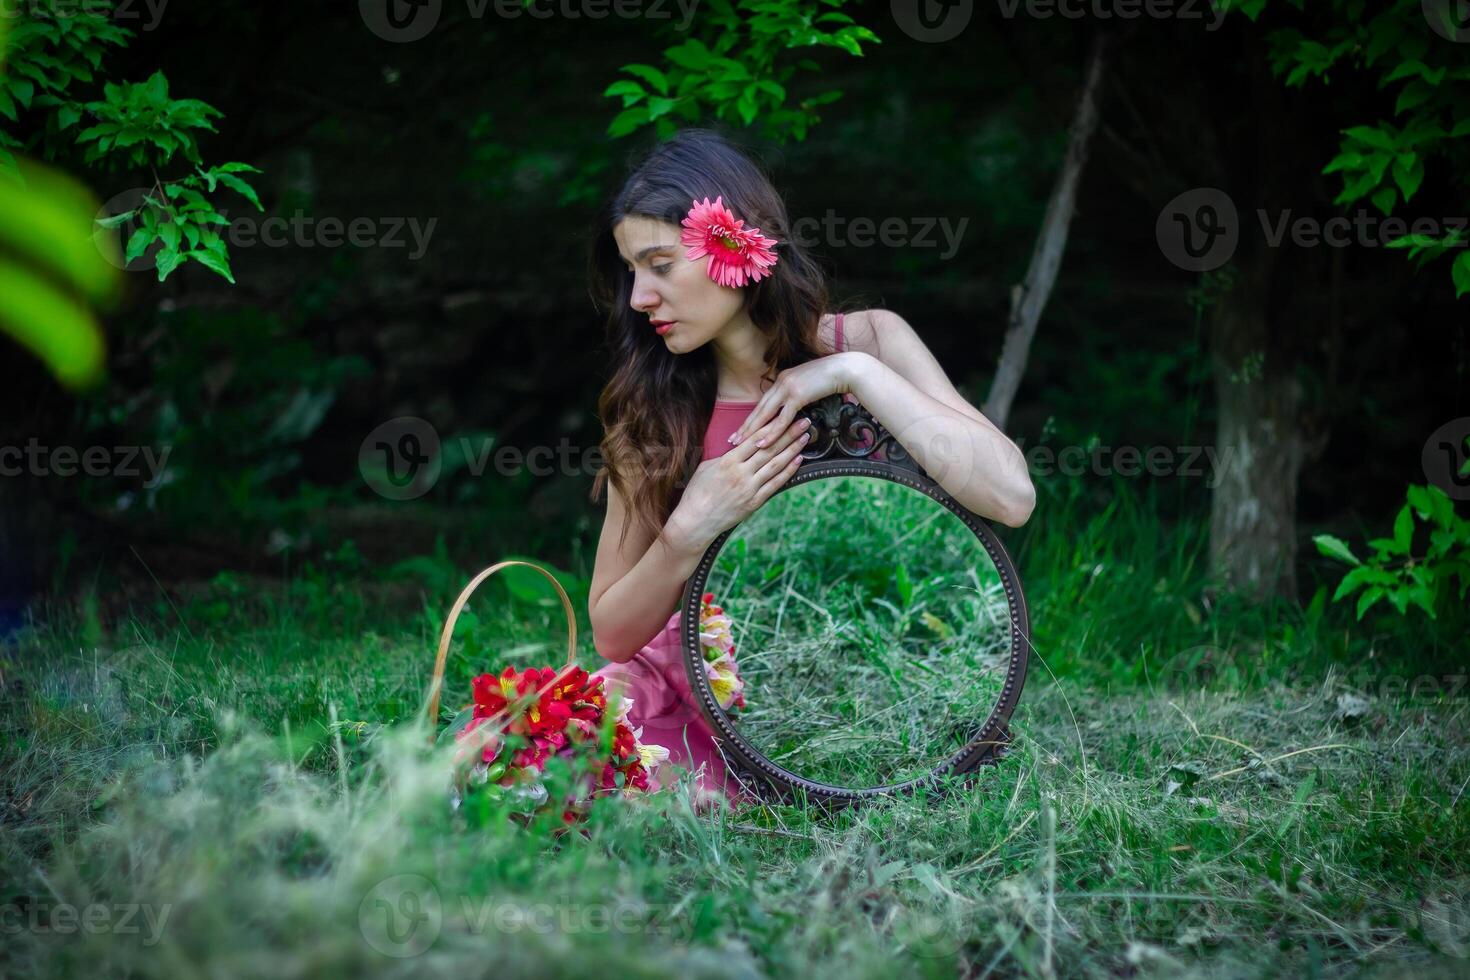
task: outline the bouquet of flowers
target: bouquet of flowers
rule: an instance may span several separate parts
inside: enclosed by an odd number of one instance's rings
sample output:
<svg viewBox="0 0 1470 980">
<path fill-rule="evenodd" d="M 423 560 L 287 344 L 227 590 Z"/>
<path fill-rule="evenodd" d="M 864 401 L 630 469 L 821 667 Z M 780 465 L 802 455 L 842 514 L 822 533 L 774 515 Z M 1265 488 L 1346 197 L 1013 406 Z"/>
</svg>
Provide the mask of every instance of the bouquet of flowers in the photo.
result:
<svg viewBox="0 0 1470 980">
<path fill-rule="evenodd" d="M 562 821 L 571 824 L 585 816 L 585 801 L 591 796 L 618 793 L 635 795 L 648 791 L 650 774 L 668 758 L 668 751 L 661 746 L 640 744 L 641 729 L 634 729 L 627 721 L 631 698 L 618 698 L 611 717 L 602 677 L 591 677 L 582 667 L 570 666 L 559 672 L 551 668 L 506 669 L 498 676 L 486 673 L 473 679 L 471 717 L 454 732 L 459 763 L 471 763 L 470 781 L 478 786 L 492 783 L 542 809 L 549 801 L 542 779 L 549 757 L 591 756 L 596 785 L 581 784 L 578 793 L 563 803 Z M 610 729 L 610 744 L 604 740 L 604 727 Z"/>
<path fill-rule="evenodd" d="M 700 619 L 700 638 L 706 673 L 711 689 L 723 710 L 745 709 L 744 684 L 736 664 L 731 619 L 719 605 L 715 605 L 713 593 L 708 591 L 702 595 Z"/>
</svg>

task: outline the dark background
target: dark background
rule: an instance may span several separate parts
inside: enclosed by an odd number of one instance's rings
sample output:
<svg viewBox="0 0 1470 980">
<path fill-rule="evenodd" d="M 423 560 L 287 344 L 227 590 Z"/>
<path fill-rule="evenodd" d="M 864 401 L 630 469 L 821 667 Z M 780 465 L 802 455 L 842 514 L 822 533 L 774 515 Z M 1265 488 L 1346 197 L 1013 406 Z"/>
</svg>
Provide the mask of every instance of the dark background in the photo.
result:
<svg viewBox="0 0 1470 980">
<path fill-rule="evenodd" d="M 203 146 L 207 161 L 246 160 L 269 215 L 436 221 L 426 254 L 413 261 L 408 248 L 231 247 L 237 286 L 192 263 L 159 285 L 151 272 L 129 274 L 127 304 L 106 318 L 110 372 L 103 388 L 73 395 L 49 380 L 26 353 L 1 340 L 0 434 L 6 444 L 171 446 L 171 482 L 149 494 L 133 478 L 4 480 L 6 601 L 93 582 L 122 602 L 162 581 L 189 581 L 228 567 L 272 576 L 352 540 L 370 562 L 428 551 L 441 534 L 454 557 L 475 566 L 517 549 L 588 573 L 602 515 L 587 499 L 592 477 L 449 473 L 426 497 L 408 504 L 381 500 L 360 479 L 356 453 L 368 431 L 394 416 L 423 416 L 449 441 L 461 434 L 493 435 L 497 445 L 597 445 L 596 397 L 610 370 L 584 270 L 591 214 L 654 136 L 647 128 L 620 140 L 604 135 L 617 103 L 600 95 L 626 62 L 651 62 L 669 41 L 642 20 L 472 17 L 451 1 L 437 30 L 419 43 L 388 44 L 369 33 L 352 4 L 172 3 L 158 25 L 109 57 L 110 75 L 137 80 L 162 67 L 176 96 L 200 97 L 225 113 Z M 1202 21 L 1009 17 L 984 2 L 958 40 L 920 44 L 895 26 L 885 3 L 844 9 L 883 38 L 859 59 L 830 48 L 810 51 L 822 70 L 798 76 L 811 91 L 842 90 L 804 141 L 780 145 L 726 123 L 769 167 L 792 215 L 969 219 L 957 254 L 945 261 L 942 248 L 818 244 L 841 308 L 889 307 L 913 324 L 964 395 L 981 404 L 1000 351 L 1012 284 L 1022 279 L 1061 156 L 1088 46 L 1100 29 L 1113 33 L 1113 56 L 1067 252 L 1006 431 L 1022 445 L 1186 446 L 1213 442 L 1215 419 L 1206 316 L 1191 304 L 1203 281 L 1167 261 L 1154 234 L 1160 207 L 1189 187 L 1220 186 L 1240 207 L 1246 241 L 1261 238 L 1255 207 L 1327 219 L 1339 181 L 1318 173 L 1335 152 L 1340 127 L 1392 107 L 1362 76 L 1292 90 L 1262 74 L 1262 29 L 1237 16 L 1210 32 Z M 1283 245 L 1267 303 L 1272 341 L 1304 384 L 1301 428 L 1320 450 L 1302 468 L 1297 535 L 1383 526 L 1419 471 L 1423 440 L 1444 421 L 1468 413 L 1466 320 L 1443 263 L 1421 271 L 1385 248 L 1301 248 Z M 1203 477 L 1140 477 L 1156 484 L 1159 520 L 1206 515 L 1210 492 Z M 1432 174 L 1409 214 L 1447 216 L 1465 210 Z M 147 182 L 141 173 L 88 177 L 102 200 Z M 228 196 L 229 216 L 255 213 Z M 1103 500 L 1107 482 L 1081 478 Z M 1307 544 L 1298 563 L 1323 564 Z"/>
</svg>

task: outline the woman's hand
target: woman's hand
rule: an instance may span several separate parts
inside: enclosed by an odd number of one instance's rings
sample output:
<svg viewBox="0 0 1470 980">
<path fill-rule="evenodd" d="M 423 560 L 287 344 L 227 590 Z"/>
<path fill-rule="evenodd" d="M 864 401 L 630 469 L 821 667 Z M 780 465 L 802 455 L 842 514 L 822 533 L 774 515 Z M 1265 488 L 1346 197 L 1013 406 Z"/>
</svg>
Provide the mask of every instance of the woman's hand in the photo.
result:
<svg viewBox="0 0 1470 980">
<path fill-rule="evenodd" d="M 694 471 L 668 523 L 694 548 L 703 550 L 722 533 L 740 523 L 769 499 L 797 470 L 801 461 L 799 453 L 809 440 L 809 420 L 803 419 L 786 427 L 769 447 L 756 447 L 753 442 L 735 447 L 718 457 L 703 461 Z"/>
<path fill-rule="evenodd" d="M 737 447 L 748 441 L 762 448 L 789 426 L 799 410 L 807 405 L 831 394 L 845 394 L 851 391 L 852 358 L 862 352 L 844 351 L 820 357 L 780 372 L 771 388 L 767 390 L 743 423 L 729 439 Z"/>
</svg>

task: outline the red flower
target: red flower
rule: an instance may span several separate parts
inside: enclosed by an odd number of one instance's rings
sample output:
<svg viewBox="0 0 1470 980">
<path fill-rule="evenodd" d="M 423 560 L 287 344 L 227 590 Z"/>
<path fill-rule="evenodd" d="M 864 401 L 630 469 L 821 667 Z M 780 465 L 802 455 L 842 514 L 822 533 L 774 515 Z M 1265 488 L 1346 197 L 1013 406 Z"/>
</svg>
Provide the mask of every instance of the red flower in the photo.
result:
<svg viewBox="0 0 1470 980">
<path fill-rule="evenodd" d="M 505 787 L 534 777 L 532 772 L 545 772 L 546 761 L 554 754 L 564 756 L 591 751 L 596 756 L 603 752 L 600 741 L 609 701 L 601 677 L 592 677 L 585 669 L 575 666 L 560 672 L 551 668 L 505 669 L 498 675 L 478 675 L 472 682 L 474 711 L 471 723 L 456 735 L 456 740 L 471 742 L 470 753 L 484 744 L 481 760 L 486 765 L 503 756 L 501 733 L 472 735 L 475 730 L 490 724 L 514 737 L 515 750 L 503 775 L 495 781 Z M 597 775 L 583 784 L 582 794 L 620 790 L 618 779 L 621 772 L 622 790 L 647 790 L 650 778 L 634 729 L 623 720 L 614 723 L 612 747 Z M 573 822 L 586 812 L 570 805 L 563 812 L 564 821 Z"/>
</svg>

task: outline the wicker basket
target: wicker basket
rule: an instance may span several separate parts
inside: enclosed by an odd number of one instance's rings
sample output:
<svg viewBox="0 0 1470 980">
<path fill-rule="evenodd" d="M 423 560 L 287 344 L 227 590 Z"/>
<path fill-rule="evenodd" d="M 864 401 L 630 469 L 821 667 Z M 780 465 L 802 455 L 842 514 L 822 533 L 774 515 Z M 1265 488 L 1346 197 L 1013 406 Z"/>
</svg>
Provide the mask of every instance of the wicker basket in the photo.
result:
<svg viewBox="0 0 1470 980">
<path fill-rule="evenodd" d="M 568 635 L 566 664 L 553 679 L 536 692 L 537 697 L 554 686 L 576 667 L 577 624 L 571 601 L 562 585 L 549 571 L 534 563 L 520 560 L 505 560 L 480 571 L 464 588 L 452 608 L 442 631 L 436 655 L 425 713 L 431 732 L 431 741 L 438 724 L 440 697 L 449 646 L 455 625 L 471 595 L 486 579 L 504 568 L 520 565 L 534 569 L 550 581 L 561 600 L 566 618 Z M 498 716 L 492 716 L 492 721 L 497 720 Z"/>
</svg>

